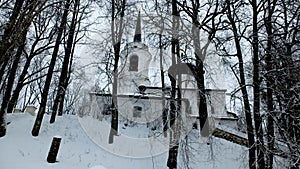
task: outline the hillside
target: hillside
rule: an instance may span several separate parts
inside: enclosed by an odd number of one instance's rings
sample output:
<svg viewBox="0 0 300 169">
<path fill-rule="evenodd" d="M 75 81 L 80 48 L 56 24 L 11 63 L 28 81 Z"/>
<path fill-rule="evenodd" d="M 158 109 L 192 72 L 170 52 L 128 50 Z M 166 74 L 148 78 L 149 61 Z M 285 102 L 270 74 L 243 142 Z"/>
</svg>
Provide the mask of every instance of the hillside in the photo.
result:
<svg viewBox="0 0 300 169">
<path fill-rule="evenodd" d="M 45 115 L 40 134 L 38 137 L 31 137 L 31 130 L 35 117 L 25 113 L 13 114 L 8 115 L 7 120 L 9 122 L 7 135 L 0 139 L 0 169 L 64 169 L 68 168 L 77 169 L 101 169 L 105 168 L 112 169 L 166 169 L 167 152 L 163 152 L 157 155 L 150 157 L 125 157 L 116 153 L 111 153 L 111 151 L 104 148 L 97 143 L 97 140 L 93 139 L 89 133 L 85 131 L 87 125 L 82 125 L 85 121 L 96 129 L 100 122 L 89 117 L 81 118 L 74 115 L 66 115 L 62 117 L 58 117 L 54 124 L 48 124 L 49 116 Z M 210 144 L 200 143 L 195 135 L 196 132 L 191 132 L 187 138 L 188 146 L 181 146 L 181 149 L 186 151 L 180 151 L 179 160 L 179 168 L 185 168 L 198 169 L 203 168 L 208 169 L 212 168 L 233 169 L 247 168 L 247 152 L 245 148 L 233 143 L 213 137 L 210 140 Z M 57 163 L 53 164 L 49 164 L 46 160 L 52 137 L 58 135 L 62 137 L 62 141 L 57 159 Z M 139 149 L 142 152 L 147 150 L 142 147 L 119 143 L 122 149 Z M 128 128 L 132 132 L 138 132 L 139 128 L 137 127 Z M 120 135 L 125 132 L 121 130 Z"/>
</svg>

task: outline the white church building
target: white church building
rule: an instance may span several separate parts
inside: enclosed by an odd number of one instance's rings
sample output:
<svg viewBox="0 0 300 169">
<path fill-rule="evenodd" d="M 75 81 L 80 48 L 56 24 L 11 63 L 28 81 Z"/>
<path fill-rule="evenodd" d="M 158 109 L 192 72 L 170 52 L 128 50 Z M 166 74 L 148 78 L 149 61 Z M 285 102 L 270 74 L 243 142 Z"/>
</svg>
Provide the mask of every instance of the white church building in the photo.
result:
<svg viewBox="0 0 300 169">
<path fill-rule="evenodd" d="M 170 104 L 170 87 L 163 88 L 150 83 L 150 63 L 153 58 L 149 50 L 147 45 L 142 42 L 141 37 L 141 19 L 139 14 L 137 19 L 137 23 L 133 42 L 128 43 L 121 52 L 121 63 L 118 69 L 118 76 L 117 101 L 119 117 L 128 121 L 147 125 L 154 123 L 161 122 L 163 111 L 168 111 Z M 185 130 L 189 130 L 197 124 L 199 125 L 198 118 L 199 103 L 198 100 L 198 91 L 195 79 L 192 75 L 186 74 L 182 74 L 181 92 L 182 102 L 181 117 L 185 127 Z M 208 116 L 209 116 L 210 124 L 212 128 L 221 123 L 228 125 L 236 125 L 237 118 L 227 113 L 225 103 L 225 95 L 226 89 L 222 89 L 221 87 L 214 87 L 216 88 L 206 89 Z M 89 111 L 91 116 L 101 119 L 106 115 L 110 115 L 111 93 L 100 93 L 90 92 L 90 107 Z"/>
</svg>

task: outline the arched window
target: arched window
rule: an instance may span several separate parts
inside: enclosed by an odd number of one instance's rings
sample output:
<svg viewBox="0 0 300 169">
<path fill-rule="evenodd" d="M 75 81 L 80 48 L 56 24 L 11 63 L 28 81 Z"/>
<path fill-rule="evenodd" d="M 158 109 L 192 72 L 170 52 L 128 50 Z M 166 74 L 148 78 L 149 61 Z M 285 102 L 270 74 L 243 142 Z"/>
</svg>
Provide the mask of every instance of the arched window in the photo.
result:
<svg viewBox="0 0 300 169">
<path fill-rule="evenodd" d="M 130 55 L 129 67 L 129 71 L 138 71 L 138 59 L 139 59 L 137 55 L 132 55 L 131 57 Z"/>
</svg>

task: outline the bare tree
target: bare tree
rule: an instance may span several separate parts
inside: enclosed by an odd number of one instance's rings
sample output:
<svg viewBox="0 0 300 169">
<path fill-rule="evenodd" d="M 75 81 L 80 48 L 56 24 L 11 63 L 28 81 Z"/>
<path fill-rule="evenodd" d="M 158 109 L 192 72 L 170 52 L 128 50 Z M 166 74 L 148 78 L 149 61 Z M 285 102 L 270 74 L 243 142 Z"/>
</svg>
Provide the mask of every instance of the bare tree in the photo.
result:
<svg viewBox="0 0 300 169">
<path fill-rule="evenodd" d="M 1 47 L 0 52 L 1 58 L 0 63 L 2 67 L 2 71 L 6 67 L 8 62 L 12 57 L 14 53 L 14 49 L 18 46 L 17 50 L 15 54 L 15 58 L 13 58 L 13 62 L 8 76 L 7 83 L 11 84 L 6 87 L 1 106 L 0 115 L 0 136 L 4 136 L 6 132 L 6 125 L 4 119 L 4 117 L 7 112 L 7 108 L 13 87 L 14 82 L 17 69 L 18 69 L 19 61 L 25 47 L 25 43 L 28 31 L 29 28 L 33 20 L 44 7 L 47 2 L 38 2 L 36 1 L 28 2 L 23 5 L 24 1 L 19 1 L 14 5 L 13 13 L 10 18 L 10 22 L 5 29 L 3 37 L 1 43 Z"/>
<path fill-rule="evenodd" d="M 51 124 L 55 121 L 55 117 L 57 113 L 57 109 L 60 107 L 59 113 L 57 114 L 62 115 L 62 111 L 64 100 L 65 95 L 69 82 L 72 65 L 72 61 L 74 53 L 73 52 L 75 47 L 75 43 L 74 43 L 76 35 L 76 27 L 81 25 L 79 23 L 81 18 L 78 18 L 80 5 L 80 0 L 76 0 L 74 3 L 73 8 L 73 13 L 71 22 L 68 35 L 64 58 L 61 70 L 60 78 L 59 79 L 58 90 L 53 104 L 52 113 L 50 121 Z"/>
<path fill-rule="evenodd" d="M 245 69 L 244 62 L 245 57 L 243 53 L 243 49 L 242 45 L 243 45 L 242 39 L 245 35 L 244 34 L 248 28 L 244 22 L 248 22 L 248 18 L 245 18 L 245 21 L 242 20 L 239 15 L 239 12 L 243 13 L 246 10 L 242 8 L 248 3 L 244 2 L 245 1 L 234 2 L 226 0 L 224 6 L 226 10 L 226 16 L 225 23 L 229 25 L 228 29 L 230 30 L 232 37 L 226 37 L 223 41 L 219 38 L 221 46 L 225 46 L 227 39 L 232 40 L 235 46 L 234 52 L 228 52 L 227 49 L 224 49 L 227 56 L 232 56 L 237 57 L 238 61 L 237 65 L 238 67 L 238 71 L 234 73 L 238 81 L 239 85 L 239 89 L 242 94 L 243 106 L 245 114 L 247 127 L 248 142 L 249 152 L 249 168 L 254 169 L 256 168 L 256 156 L 255 137 L 254 132 L 253 121 L 250 104 L 249 95 L 247 90 L 246 75 Z M 244 26 L 238 26 L 242 24 Z"/>
<path fill-rule="evenodd" d="M 267 151 L 266 156 L 266 165 L 268 169 L 272 169 L 273 167 L 274 153 L 273 155 L 274 149 L 275 140 L 274 119 L 274 114 L 273 95 L 274 91 L 272 89 L 272 84 L 274 84 L 274 80 L 269 72 L 273 69 L 273 65 L 272 60 L 274 60 L 273 53 L 272 54 L 273 38 L 274 31 L 273 29 L 272 18 L 274 14 L 276 5 L 277 4 L 277 0 L 272 0 L 274 1 L 267 0 L 269 1 L 265 2 L 264 9 L 264 13 L 265 17 L 264 22 L 265 28 L 267 35 L 267 40 L 265 50 L 265 55 L 266 55 L 264 59 L 265 61 L 265 69 L 267 73 L 265 74 L 266 86 L 266 101 L 268 114 L 267 117 L 267 146 L 269 151 Z"/>
<path fill-rule="evenodd" d="M 300 20 L 299 11 L 300 11 L 299 2 L 289 1 L 278 1 L 266 1 L 271 6 L 267 8 L 268 20 L 266 20 L 266 27 L 268 35 L 268 41 L 266 54 L 266 75 L 267 91 L 268 129 L 273 132 L 271 128 L 274 127 L 277 134 L 270 133 L 268 136 L 268 141 L 271 141 L 268 147 L 271 154 L 275 154 L 273 150 L 274 140 L 275 138 L 275 145 L 279 141 L 284 143 L 288 149 L 283 151 L 289 155 L 290 163 L 290 168 L 296 168 L 300 166 L 299 159 L 299 138 L 299 103 L 298 105 L 300 99 L 298 94 L 300 90 L 299 85 L 299 65 L 299 58 L 298 58 L 300 46 L 299 35 L 299 18 Z M 271 166 L 272 155 L 269 154 L 269 166 Z M 281 18 L 275 17 L 279 15 L 283 16 Z"/>
<path fill-rule="evenodd" d="M 48 72 L 44 86 L 44 90 L 43 88 L 41 103 L 38 112 L 32 131 L 32 135 L 34 136 L 38 136 L 41 125 L 45 112 L 48 96 L 50 86 L 52 77 L 53 76 L 53 72 L 58 54 L 60 43 L 61 45 L 61 41 L 64 29 L 67 23 L 67 19 L 71 2 L 70 0 L 67 0 L 63 6 L 64 6 L 64 9 L 60 24 L 58 28 L 58 33 L 56 39 L 55 45 L 53 51 L 51 60 L 49 65 Z"/>
<path fill-rule="evenodd" d="M 14 5 L 14 7 L 9 19 L 9 23 L 7 23 L 4 27 L 4 33 L 1 40 L 0 57 L 1 55 L 0 64 L 2 68 L 6 66 L 7 62 L 11 56 L 12 55 L 11 52 L 15 47 L 16 44 L 18 40 L 16 36 L 20 35 L 20 32 L 17 32 L 17 29 L 18 25 L 16 25 L 19 17 L 20 16 L 20 12 L 22 8 L 24 1 L 17 1 Z M 0 75 L 1 79 L 3 75 L 1 73 Z"/>
<path fill-rule="evenodd" d="M 261 91 L 260 76 L 260 65 L 259 60 L 260 62 L 259 49 L 259 39 L 258 35 L 259 31 L 258 24 L 258 17 L 260 13 L 259 9 L 259 5 L 257 1 L 255 0 L 251 0 L 250 3 L 252 7 L 253 16 L 252 17 L 252 43 L 251 41 L 253 52 L 252 60 L 253 70 L 253 76 L 252 80 L 253 86 L 253 101 L 254 99 L 253 108 L 254 122 L 255 126 L 256 140 L 256 149 L 257 167 L 260 168 L 265 168 L 264 144 L 264 134 L 262 126 L 262 121 L 260 109 L 260 95 Z"/>
<path fill-rule="evenodd" d="M 117 98 L 118 70 L 120 56 L 121 44 L 123 33 L 124 25 L 125 27 L 124 20 L 125 13 L 127 2 L 126 4 L 126 0 L 118 1 L 118 3 L 115 2 L 115 0 L 111 0 L 111 8 L 111 29 L 113 50 L 114 54 L 113 73 L 113 78 L 112 99 L 112 106 L 113 110 L 112 111 L 112 115 L 111 128 L 109 136 L 109 144 L 113 143 L 113 138 L 118 132 L 118 111 Z M 119 22 L 116 22 L 116 16 L 118 16 L 119 14 Z"/>
<path fill-rule="evenodd" d="M 214 1 L 214 4 L 208 1 L 204 1 L 194 0 L 193 1 L 187 2 L 188 1 L 177 2 L 183 12 L 189 17 L 188 20 L 190 20 L 192 25 L 191 33 L 188 37 L 192 39 L 192 47 L 194 52 L 194 56 L 192 60 L 195 64 L 195 66 L 190 68 L 193 72 L 194 77 L 196 78 L 197 86 L 199 90 L 199 115 L 201 135 L 204 136 L 209 136 L 209 125 L 207 107 L 205 90 L 204 77 L 204 63 L 207 53 L 208 47 L 212 42 L 218 29 L 218 21 L 219 15 L 225 11 L 221 7 L 219 1 Z M 203 35 L 207 38 L 205 42 L 199 38 L 204 36 Z M 204 13 L 200 15 L 201 10 L 205 11 Z"/>
<path fill-rule="evenodd" d="M 170 169 L 174 169 L 177 168 L 178 145 L 179 144 L 180 132 L 177 127 L 178 115 L 178 113 L 181 113 L 177 110 L 176 103 L 175 99 L 176 97 L 176 84 L 180 82 L 177 82 L 176 76 L 176 74 L 174 78 L 169 73 L 169 77 L 171 82 L 171 95 L 170 108 L 169 117 L 170 121 L 169 124 L 171 129 L 169 133 L 170 133 L 169 151 L 167 165 Z M 172 66 L 175 66 L 177 61 L 180 61 L 180 52 L 179 54 L 180 49 L 178 36 L 179 20 L 179 13 L 177 5 L 177 0 L 172 0 L 172 35 L 171 46 Z M 178 106 L 180 104 L 178 103 L 177 103 Z"/>
<path fill-rule="evenodd" d="M 24 86 L 30 82 L 32 82 L 32 80 L 26 82 L 26 78 L 27 79 L 33 75 L 28 74 L 30 66 L 32 63 L 33 58 L 42 54 L 43 54 L 52 48 L 53 48 L 53 44 L 52 46 L 54 35 L 56 33 L 56 29 L 53 29 L 51 22 L 54 16 L 55 12 L 52 8 L 48 8 L 44 10 L 48 12 L 43 12 L 36 17 L 33 21 L 34 32 L 33 36 L 34 40 L 32 44 L 26 44 L 31 47 L 30 48 L 28 52 L 24 49 L 25 60 L 25 64 L 22 66 L 23 68 L 20 74 L 19 73 L 19 78 L 10 100 L 9 103 L 7 110 L 8 112 L 12 112 L 14 107 L 15 107 L 19 98 L 20 93 Z"/>
</svg>

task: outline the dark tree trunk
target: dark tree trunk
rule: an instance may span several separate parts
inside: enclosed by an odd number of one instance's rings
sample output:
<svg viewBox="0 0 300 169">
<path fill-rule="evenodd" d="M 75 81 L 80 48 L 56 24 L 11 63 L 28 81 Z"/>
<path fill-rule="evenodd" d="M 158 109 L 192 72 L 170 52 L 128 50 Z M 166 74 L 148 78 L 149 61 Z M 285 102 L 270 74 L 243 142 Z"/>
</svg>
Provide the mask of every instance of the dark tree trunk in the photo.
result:
<svg viewBox="0 0 300 169">
<path fill-rule="evenodd" d="M 10 99 L 13 86 L 15 78 L 16 73 L 18 68 L 19 63 L 23 50 L 25 46 L 25 41 L 27 33 L 28 32 L 24 33 L 20 43 L 21 43 L 17 51 L 11 68 L 9 72 L 8 81 L 7 79 L 7 84 L 11 84 L 6 86 L 5 92 L 3 97 L 0 111 L 0 115 L 3 115 L 4 117 L 7 112 L 7 107 Z M 1 120 L 0 122 L 0 137 L 4 136 L 6 134 L 6 130 L 5 126 L 1 125 L 1 124 L 6 123 Z"/>
<path fill-rule="evenodd" d="M 7 110 L 8 112 L 12 112 L 14 107 L 15 107 L 16 104 L 19 97 L 19 95 L 24 85 L 24 80 L 27 74 L 28 70 L 28 69 L 30 66 L 31 61 L 32 57 L 28 57 L 26 61 L 20 76 L 19 77 L 18 83 L 17 84 L 14 90 L 11 98 L 9 102 Z"/>
<path fill-rule="evenodd" d="M 266 71 L 267 75 L 266 76 L 267 96 L 267 109 L 268 113 L 267 118 L 267 137 L 268 147 L 267 160 L 268 169 L 272 169 L 273 167 L 273 163 L 274 155 L 273 155 L 275 139 L 274 126 L 274 115 L 273 96 L 273 89 L 272 91 L 273 85 L 273 81 L 272 76 L 270 73 L 270 72 L 273 68 L 272 63 L 272 54 L 269 52 L 271 52 L 272 40 L 271 41 L 272 32 L 270 32 L 269 36 L 268 34 L 267 50 L 267 54 L 265 59 L 266 67 Z"/>
<path fill-rule="evenodd" d="M 287 137 L 285 141 L 289 143 L 288 144 L 290 151 L 292 164 L 291 168 L 294 169 L 299 168 L 300 164 L 299 157 L 299 150 L 298 152 L 300 134 L 299 123 L 300 123 L 299 118 L 300 111 L 299 107 L 299 96 L 295 93 L 299 93 L 299 89 L 292 89 L 294 88 L 298 88 L 294 86 L 299 82 L 299 65 L 296 66 L 296 64 L 293 60 L 292 44 L 287 43 L 285 45 L 284 58 L 282 58 L 283 74 L 285 77 L 282 84 L 284 86 L 281 91 L 283 95 L 284 107 L 284 113 L 282 113 L 283 121 L 285 124 L 283 127 Z M 288 32 L 286 32 L 286 33 L 288 37 Z"/>
<path fill-rule="evenodd" d="M 193 7 L 193 11 L 192 24 L 193 22 L 192 31 L 192 36 L 195 53 L 195 56 L 196 66 L 193 70 L 193 74 L 194 74 L 199 92 L 198 91 L 199 103 L 198 110 L 200 125 L 200 134 L 205 137 L 209 136 L 209 125 L 207 108 L 206 99 L 205 87 L 204 80 L 204 72 L 205 74 L 204 67 L 204 63 L 203 63 L 206 56 L 202 51 L 201 53 L 200 37 L 199 24 L 199 20 L 198 22 L 200 4 L 199 0 L 197 0 L 194 5 Z"/>
<path fill-rule="evenodd" d="M 12 47 L 12 42 L 10 42 L 11 40 L 15 41 L 17 39 L 11 39 L 11 36 L 16 36 L 12 34 L 20 34 L 20 32 L 14 32 L 17 26 L 18 27 L 21 25 L 16 25 L 16 23 L 17 21 L 24 2 L 24 0 L 17 0 L 15 4 L 13 9 L 12 14 L 9 19 L 9 21 L 4 28 L 4 33 L 0 42 L 0 65 L 4 66 L 2 64 L 9 60 L 12 55 L 12 51 L 15 46 L 13 45 Z"/>
<path fill-rule="evenodd" d="M 70 60 L 72 53 L 72 48 L 75 46 L 73 45 L 75 33 L 76 23 L 78 12 L 79 4 L 80 0 L 76 0 L 74 6 L 72 19 L 71 23 L 68 37 L 67 41 L 67 45 L 65 50 L 65 54 L 62 66 L 58 89 L 53 105 L 52 112 L 50 120 L 50 123 L 54 123 L 57 112 L 58 107 L 64 102 L 64 99 L 63 99 L 66 92 L 69 81 L 68 80 L 68 76 L 70 68 L 69 67 Z"/>
<path fill-rule="evenodd" d="M 169 145 L 169 151 L 167 165 L 170 169 L 173 169 L 177 167 L 177 162 L 178 146 L 175 139 L 176 135 L 175 131 L 176 125 L 176 103 L 175 99 L 176 91 L 176 75 L 173 77 L 169 75 L 171 83 L 171 92 L 170 111 L 169 119 L 170 123 L 170 128 L 173 130 L 170 130 L 169 135 L 170 140 Z"/>
<path fill-rule="evenodd" d="M 4 74 L 5 76 L 5 71 L 9 62 L 11 55 L 12 57 L 12 52 L 15 46 L 11 44 L 13 42 L 10 42 L 11 36 L 13 35 L 16 23 L 18 19 L 20 11 L 21 11 L 24 1 L 22 0 L 20 0 L 15 3 L 15 4 L 11 15 L 9 19 L 9 23 L 7 23 L 4 27 L 4 33 L 0 42 L 0 63 L 1 67 L 0 72 L 0 82 L 2 82 L 3 78 Z M 4 90 L 6 82 L 3 82 L 0 91 L 0 93 Z M 0 121 L 0 125 L 2 124 Z"/>
<path fill-rule="evenodd" d="M 274 116 L 273 93 L 273 86 L 274 82 L 271 71 L 273 68 L 273 61 L 271 50 L 272 52 L 273 31 L 272 20 L 272 16 L 274 12 L 277 1 L 278 0 L 273 0 L 273 3 L 269 0 L 268 0 L 267 4 L 267 8 L 266 10 L 267 16 L 265 20 L 265 24 L 267 35 L 268 35 L 267 40 L 267 44 L 265 61 L 266 67 L 266 73 L 265 80 L 266 78 L 267 96 L 267 109 L 268 113 L 267 118 L 267 144 L 268 150 L 266 155 L 267 159 L 267 167 L 268 169 L 272 169 L 273 167 L 274 153 L 273 155 L 274 149 L 275 138 L 274 127 Z"/>
<path fill-rule="evenodd" d="M 12 112 L 13 110 L 13 109 L 17 103 L 19 96 L 20 93 L 25 84 L 24 83 L 27 73 L 28 75 L 28 70 L 30 66 L 32 59 L 36 56 L 49 49 L 49 44 L 52 43 L 53 35 L 51 32 L 49 35 L 49 40 L 48 45 L 47 45 L 40 47 L 36 50 L 36 48 L 38 45 L 43 39 L 44 32 L 45 34 L 46 25 L 43 25 L 45 28 L 41 28 L 39 27 L 41 26 L 36 23 L 34 23 L 35 29 L 39 30 L 39 28 L 41 29 L 39 33 L 34 41 L 31 46 L 30 53 L 26 58 L 26 61 L 24 65 L 21 73 L 19 77 L 18 81 L 14 90 L 7 109 L 8 112 Z M 42 23 L 38 23 L 39 24 L 41 24 Z"/>
<path fill-rule="evenodd" d="M 204 70 L 203 63 L 201 60 L 197 60 L 196 70 L 195 71 L 196 77 L 197 87 L 199 91 L 198 93 L 199 97 L 199 114 L 200 126 L 200 130 L 201 136 L 207 137 L 208 135 L 209 137 L 209 126 L 208 115 L 207 106 L 205 89 L 204 82 Z"/>
<path fill-rule="evenodd" d="M 253 108 L 254 119 L 256 138 L 256 155 L 258 168 L 265 168 L 264 144 L 263 135 L 264 135 L 262 127 L 262 119 L 260 113 L 260 76 L 259 55 L 259 49 L 258 28 L 258 22 L 257 18 L 259 13 L 258 14 L 257 4 L 256 0 L 252 0 L 251 5 L 252 3 L 253 19 L 252 27 L 253 29 L 252 41 L 253 55 L 252 59 L 253 69 L 253 95 L 254 99 Z"/>
<path fill-rule="evenodd" d="M 244 104 L 245 111 L 245 115 L 247 127 L 248 142 L 249 152 L 249 168 L 251 169 L 255 169 L 256 167 L 256 157 L 255 144 L 254 131 L 252 122 L 252 118 L 250 105 L 248 97 L 248 93 L 246 87 L 245 76 L 244 71 L 243 60 L 241 51 L 241 47 L 238 45 L 237 44 L 237 49 L 239 49 L 238 55 L 240 76 L 240 85 L 242 92 Z"/>
<path fill-rule="evenodd" d="M 47 162 L 51 163 L 55 163 L 56 161 L 56 160 L 58 153 L 61 142 L 61 139 L 63 138 L 57 137 L 53 137 L 53 138 L 49 152 L 47 158 Z"/>
<path fill-rule="evenodd" d="M 0 70 L 0 82 L 1 86 L 0 88 L 0 92 L 1 94 L 4 90 L 6 85 L 5 81 L 6 82 L 7 77 L 4 77 L 5 75 L 6 70 L 9 62 L 8 58 L 7 60 L 4 61 L 4 64 L 3 62 Z"/>
<path fill-rule="evenodd" d="M 38 112 L 32 131 L 32 135 L 34 136 L 38 136 L 41 125 L 45 111 L 46 107 L 47 100 L 51 82 L 52 77 L 54 70 L 55 64 L 59 49 L 60 43 L 61 45 L 61 40 L 63 33 L 65 27 L 67 23 L 67 18 L 70 5 L 70 0 L 67 0 L 65 6 L 64 5 L 64 10 L 59 28 L 58 29 L 58 34 L 56 40 L 55 45 L 50 63 L 49 65 L 48 72 L 44 86 L 43 92 L 42 93 L 40 106 Z"/>
<path fill-rule="evenodd" d="M 163 127 L 164 136 L 167 137 L 168 121 L 167 123 L 168 117 L 168 108 L 165 107 L 166 103 L 165 96 L 165 90 L 166 92 L 165 86 L 166 88 L 165 83 L 164 73 L 163 64 L 163 49 L 162 40 L 162 36 L 163 26 L 160 31 L 159 38 L 159 45 L 160 55 L 159 53 L 160 59 L 160 74 L 162 86 L 162 103 L 163 111 L 162 113 Z"/>
<path fill-rule="evenodd" d="M 0 112 L 0 137 L 1 137 L 5 136 L 6 132 L 5 116 L 7 112 L 7 106 L 8 106 L 12 91 L 15 78 L 21 56 L 25 47 L 25 43 L 27 35 L 28 29 L 31 23 L 32 13 L 29 13 L 25 19 L 25 15 L 20 15 L 22 16 L 18 17 L 23 4 L 23 1 L 18 1 L 15 5 L 13 11 L 13 13 L 10 18 L 10 23 L 6 29 L 5 29 L 3 38 L 2 39 L 0 51 L 1 60 L 0 63 L 2 63 L 1 61 L 4 61 L 4 63 L 11 58 L 14 49 L 18 44 L 19 46 L 17 50 L 10 70 L 8 74 L 9 74 L 7 81 L 7 84 L 11 84 L 6 86 L 5 91 L 2 102 Z M 17 39 L 11 38 L 15 41 L 13 46 L 10 38 L 11 36 L 15 36 L 17 35 L 12 35 L 13 31 L 12 28 L 15 24 L 19 26 L 19 30 L 15 33 L 21 36 Z M 32 7 L 32 6 L 28 7 L 31 11 Z M 22 20 L 24 24 L 21 22 Z"/>
<path fill-rule="evenodd" d="M 59 104 L 58 113 L 59 116 L 62 116 L 64 109 L 64 103 L 65 105 L 64 99 L 65 101 L 65 96 L 66 96 L 64 92 L 64 95 L 60 96 L 62 97 Z M 67 88 L 67 86 L 64 87 Z"/>
<path fill-rule="evenodd" d="M 12 52 L 14 48 L 11 43 L 10 40 L 13 33 L 13 31 L 15 28 L 15 23 L 16 23 L 24 1 L 17 1 L 14 6 L 12 13 L 12 14 L 9 19 L 9 23 L 7 23 L 4 27 L 4 33 L 0 42 L 0 63 L 1 67 L 0 72 L 0 82 L 2 82 L 3 78 L 4 74 L 5 76 L 5 70 L 7 69 L 6 65 L 7 66 L 11 56 L 12 56 Z M 2 132 L 2 128 L 5 126 L 4 117 L 5 115 L 1 113 L 0 114 L 0 124 L 1 130 L 0 132 Z M 2 84 L 0 92 L 2 92 L 2 90 L 5 90 L 6 86 L 5 79 L 3 83 Z"/>
<path fill-rule="evenodd" d="M 178 112 L 181 104 L 180 104 L 181 94 L 180 96 L 181 90 L 180 92 L 179 82 L 178 85 L 178 89 L 177 91 L 176 88 L 177 74 L 180 80 L 180 75 L 181 77 L 181 72 L 176 72 L 176 70 L 174 75 L 169 74 L 169 76 L 171 83 L 171 95 L 170 108 L 169 119 L 170 123 L 169 138 L 170 139 L 169 146 L 169 151 L 167 165 L 170 169 L 176 169 L 177 167 L 177 161 L 179 142 L 179 126 L 177 116 L 178 118 Z M 176 60 L 178 64 L 179 62 L 180 64 L 180 58 L 179 53 L 180 49 L 179 47 L 178 32 L 177 32 L 179 25 L 179 13 L 177 7 L 177 0 L 172 0 L 172 16 L 173 14 L 172 28 L 173 32 L 172 33 L 171 51 L 172 59 L 172 65 L 176 66 Z M 180 97 L 176 99 L 176 91 L 178 92 L 177 93 Z"/>
<path fill-rule="evenodd" d="M 118 133 L 118 110 L 117 97 L 117 93 L 118 75 L 118 64 L 116 64 L 119 60 L 120 44 L 116 44 L 118 45 L 115 45 L 115 59 L 114 72 L 113 79 L 114 79 L 113 83 L 112 100 L 112 115 L 111 124 L 111 128 L 109 136 L 109 144 L 111 144 L 113 143 L 113 139 Z"/>
<path fill-rule="evenodd" d="M 255 141 L 253 125 L 250 105 L 249 100 L 248 92 L 247 91 L 246 84 L 243 58 L 242 51 L 239 40 L 238 32 L 235 21 L 232 16 L 231 6 L 231 2 L 230 0 L 226 0 L 227 6 L 227 16 L 232 27 L 232 29 L 234 36 L 235 45 L 237 53 L 238 60 L 240 84 L 239 84 L 241 88 L 244 105 L 245 113 L 247 128 L 248 143 L 249 151 L 249 168 L 252 169 L 256 169 L 256 154 Z"/>
<path fill-rule="evenodd" d="M 178 13 L 177 9 L 176 0 L 172 0 L 172 16 L 173 14 L 172 33 L 171 49 L 172 61 L 172 65 L 176 65 L 176 57 L 177 49 L 179 46 L 179 42 L 177 38 L 178 34 L 177 36 L 176 28 L 178 27 Z M 170 123 L 170 127 L 172 127 L 173 126 L 175 122 L 176 112 L 176 105 L 175 101 L 176 91 L 176 72 L 173 76 L 175 77 L 169 76 L 171 83 L 171 92 L 170 111 L 170 115 L 169 119 Z"/>
<path fill-rule="evenodd" d="M 179 148 L 178 144 L 174 143 L 177 145 L 171 145 L 170 149 L 169 150 L 169 155 L 167 165 L 169 168 L 170 169 L 176 169 L 177 167 L 177 162 L 178 150 L 178 146 Z M 171 134 L 170 137 L 172 136 Z"/>
<path fill-rule="evenodd" d="M 175 121 L 176 117 L 176 103 L 175 99 L 176 93 L 176 79 L 174 77 L 168 76 L 170 77 L 171 85 L 171 94 L 170 109 L 169 122 L 170 127 L 174 126 Z"/>
</svg>

